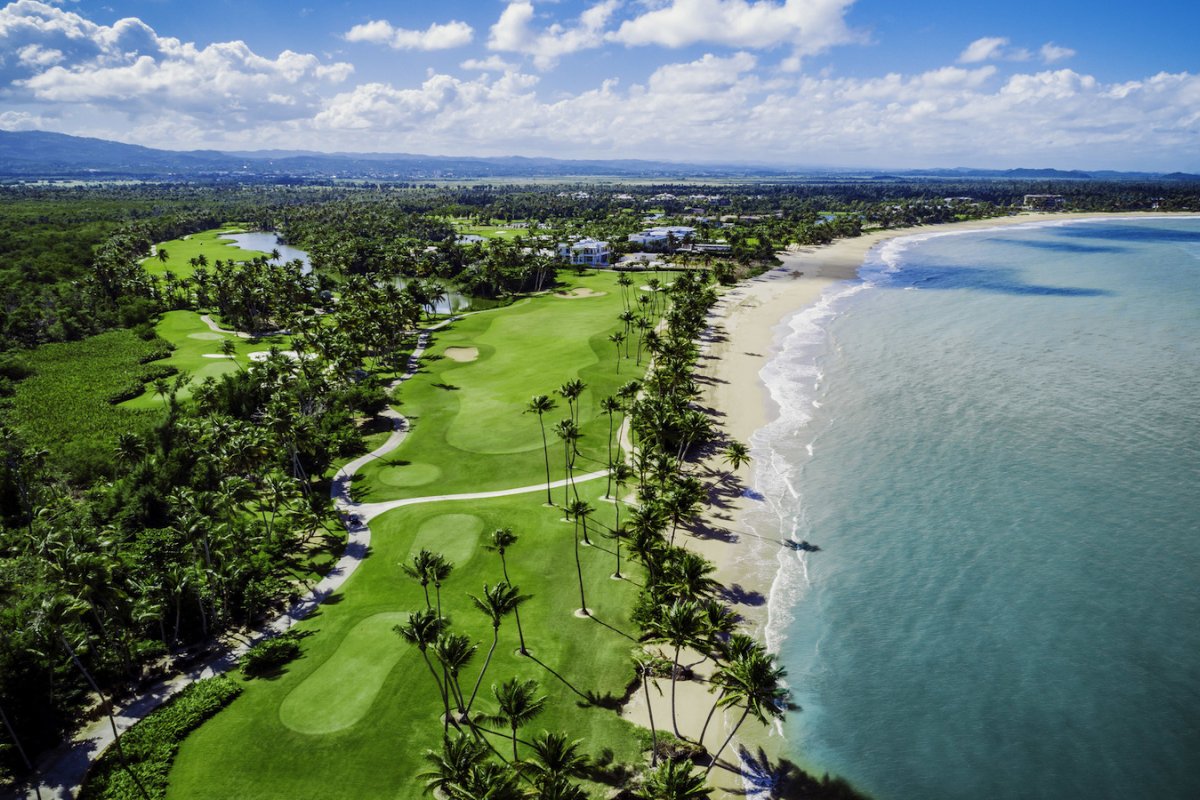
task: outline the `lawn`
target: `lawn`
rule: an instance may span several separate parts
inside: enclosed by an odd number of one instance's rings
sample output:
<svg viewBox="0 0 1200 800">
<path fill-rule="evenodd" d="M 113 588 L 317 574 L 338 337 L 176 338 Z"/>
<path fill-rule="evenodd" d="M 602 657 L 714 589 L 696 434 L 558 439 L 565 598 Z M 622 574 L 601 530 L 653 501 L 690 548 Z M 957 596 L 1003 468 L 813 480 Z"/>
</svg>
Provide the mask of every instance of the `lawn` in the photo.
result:
<svg viewBox="0 0 1200 800">
<path fill-rule="evenodd" d="M 229 226 L 189 235 L 183 238 L 160 243 L 156 246 L 159 251 L 166 250 L 168 258 L 164 263 L 156 256 L 151 256 L 143 260 L 142 265 L 150 275 L 162 275 L 169 270 L 180 278 L 189 277 L 194 273 L 190 260 L 204 254 L 210 266 L 217 260 L 228 261 L 247 261 L 257 256 L 268 256 L 264 252 L 242 249 L 231 240 L 221 238 L 221 234 L 227 232 L 241 233 L 245 230 L 238 226 Z"/>
<path fill-rule="evenodd" d="M 536 679 L 548 700 L 545 712 L 522 734 L 522 739 L 544 730 L 562 730 L 582 740 L 593 757 L 611 746 L 618 761 L 636 761 L 643 736 L 612 711 L 588 702 L 588 698 L 621 698 L 633 676 L 629 659 L 634 631 L 628 616 L 637 585 L 611 579 L 615 564 L 610 542 L 592 533 L 597 546 L 580 548 L 592 620 L 574 616 L 579 600 L 574 564 L 572 526 L 536 492 L 483 502 L 437 503 L 400 508 L 372 521 L 372 552 L 340 594 L 301 625 L 303 655 L 275 679 L 246 681 L 244 694 L 185 741 L 171 775 L 169 799 L 244 798 L 420 798 L 423 788 L 413 777 L 426 768 L 420 754 L 441 741 L 440 698 L 419 652 L 391 631 L 411 611 L 424 607 L 423 591 L 398 566 L 423 546 L 440 551 L 457 565 L 442 591 L 442 603 L 455 629 L 481 644 L 475 659 L 460 678 L 468 696 L 492 639 L 491 624 L 466 597 L 503 578 L 499 557 L 483 547 L 482 538 L 499 526 L 511 526 L 521 538 L 508 552 L 509 573 L 522 592 L 533 597 L 520 610 L 531 658 L 520 657 L 515 623 L 507 617 L 500 629 L 500 642 L 476 702 L 476 710 L 495 712 L 490 686 L 514 676 Z M 603 480 L 581 485 L 581 493 L 597 507 L 601 522 L 612 523 L 613 506 L 596 497 L 603 492 Z M 493 746 L 511 757 L 511 741 L 493 735 Z M 592 785 L 593 794 L 609 788 Z"/>
<path fill-rule="evenodd" d="M 545 415 L 553 480 L 564 478 L 562 444 L 553 434 L 552 425 L 568 416 L 567 404 L 554 390 L 576 377 L 588 385 L 580 399 L 581 451 L 576 467 L 581 474 L 605 468 L 607 461 L 608 417 L 600 408 L 601 401 L 629 380 L 641 377 L 642 370 L 626 359 L 617 373 L 616 350 L 608 335 L 623 328 L 618 316 L 623 308 L 615 273 L 603 272 L 563 279 L 567 290 L 591 290 L 592 296 L 544 295 L 504 308 L 465 317 L 438 333 L 419 374 L 401 388 L 397 409 L 408 417 L 413 429 L 400 449 L 362 469 L 354 487 L 356 498 L 369 502 L 422 495 L 482 491 L 532 484 L 545 480 L 544 454 L 537 416 L 522 412 L 533 394 L 553 396 L 559 407 Z"/>
<path fill-rule="evenodd" d="M 202 321 L 198 313 L 190 311 L 174 311 L 163 314 L 156 327 L 157 334 L 177 347 L 168 358 L 154 363 L 176 367 L 181 374 L 189 374 L 193 380 L 176 395 L 181 400 L 189 398 L 193 387 L 202 383 L 207 376 L 217 378 L 224 374 L 247 368 L 251 364 L 249 353 L 269 350 L 272 345 L 287 350 L 288 342 L 287 337 L 275 337 L 268 339 L 246 339 L 229 334 L 214 332 Z M 145 393 L 122 404 L 123 409 L 156 409 L 165 405 L 165 399 L 154 392 L 150 385 Z M 236 349 L 232 360 L 222 355 L 222 343 L 227 340 L 233 341 Z"/>
</svg>

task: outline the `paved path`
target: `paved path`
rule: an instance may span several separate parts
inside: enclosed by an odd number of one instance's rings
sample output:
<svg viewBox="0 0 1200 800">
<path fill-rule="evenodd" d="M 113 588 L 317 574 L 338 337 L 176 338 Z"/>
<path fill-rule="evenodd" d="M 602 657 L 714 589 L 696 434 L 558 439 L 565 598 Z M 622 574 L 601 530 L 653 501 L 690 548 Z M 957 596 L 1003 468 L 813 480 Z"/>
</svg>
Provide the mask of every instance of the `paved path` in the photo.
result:
<svg viewBox="0 0 1200 800">
<path fill-rule="evenodd" d="M 388 407 L 381 415 L 392 421 L 393 431 L 387 440 L 375 450 L 348 463 L 339 470 L 331 485 L 331 498 L 347 525 L 348 539 L 342 556 L 330 572 L 305 596 L 292 605 L 288 610 L 243 640 L 227 645 L 187 670 L 158 682 L 134 699 L 114 710 L 118 730 L 124 732 L 190 683 L 230 671 L 248 648 L 262 639 L 288 630 L 338 590 L 358 567 L 368 552 L 371 535 L 369 520 L 394 508 L 424 503 L 458 500 L 485 499 L 545 491 L 546 483 L 497 491 L 419 497 L 373 503 L 356 503 L 349 497 L 353 475 L 366 464 L 395 450 L 404 441 L 409 429 L 407 418 Z M 70 800 L 76 797 L 91 765 L 113 741 L 113 734 L 106 715 L 76 733 L 73 739 L 41 758 L 38 765 L 40 787 L 3 793 L 2 797 L 32 800 Z M 422 332 L 407 365 L 407 371 L 389 387 L 389 391 L 416 374 L 432 331 L 453 320 L 447 320 Z M 576 483 L 606 476 L 607 469 L 576 477 Z M 214 331 L 233 333 L 220 328 L 205 314 L 202 318 Z M 567 480 L 551 483 L 551 488 L 566 486 Z"/>
</svg>

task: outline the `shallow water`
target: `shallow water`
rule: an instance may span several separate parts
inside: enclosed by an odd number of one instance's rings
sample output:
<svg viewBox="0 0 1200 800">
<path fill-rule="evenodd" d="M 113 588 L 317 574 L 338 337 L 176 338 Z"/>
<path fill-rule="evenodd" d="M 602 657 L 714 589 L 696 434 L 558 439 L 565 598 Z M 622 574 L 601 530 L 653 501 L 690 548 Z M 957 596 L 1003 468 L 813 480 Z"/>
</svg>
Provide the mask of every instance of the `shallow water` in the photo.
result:
<svg viewBox="0 0 1200 800">
<path fill-rule="evenodd" d="M 276 249 L 280 254 L 280 258 L 271 262 L 277 264 L 297 260 L 302 262 L 301 274 L 308 274 L 313 270 L 307 252 L 280 242 L 276 234 L 272 232 L 251 232 L 249 233 L 226 233 L 220 238 L 233 240 L 240 248 L 269 254 Z"/>
<path fill-rule="evenodd" d="M 801 761 L 838 773 L 878 798 L 1200 798 L 1200 301 L 1200 220 L 1140 219 L 1015 228 L 893 241 L 869 258 L 860 282 L 835 286 L 820 304 L 791 319 L 782 350 L 763 372 L 782 414 L 755 436 L 756 482 L 768 508 L 751 520 L 760 534 L 817 543 L 821 552 L 763 551 L 780 568 L 771 600 L 768 638 L 789 670 L 798 710 L 783 725 L 790 749 Z"/>
</svg>

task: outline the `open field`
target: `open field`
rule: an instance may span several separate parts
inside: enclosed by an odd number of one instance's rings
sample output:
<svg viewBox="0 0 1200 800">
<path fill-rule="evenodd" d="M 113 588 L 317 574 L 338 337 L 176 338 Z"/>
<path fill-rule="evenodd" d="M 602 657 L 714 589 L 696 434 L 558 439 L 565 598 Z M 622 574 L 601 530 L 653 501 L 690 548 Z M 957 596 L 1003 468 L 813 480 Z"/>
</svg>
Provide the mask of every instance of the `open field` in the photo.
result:
<svg viewBox="0 0 1200 800">
<path fill-rule="evenodd" d="M 185 741 L 171 776 L 169 798 L 419 798 L 423 793 L 412 777 L 426 768 L 421 752 L 439 746 L 441 700 L 419 652 L 392 632 L 392 627 L 425 605 L 420 585 L 403 574 L 399 565 L 423 546 L 441 552 L 457 566 L 442 590 L 442 602 L 456 632 L 468 634 L 481 647 L 460 680 L 468 696 L 492 640 L 491 624 L 466 597 L 503 578 L 499 556 L 484 549 L 482 538 L 498 527 L 509 526 L 522 538 L 507 554 L 511 580 L 533 598 L 521 608 L 521 620 L 533 659 L 519 656 L 516 625 L 510 616 L 500 628 L 500 641 L 479 693 L 475 711 L 496 712 L 490 686 L 514 676 L 536 679 L 548 700 L 545 712 L 521 733 L 523 739 L 544 730 L 567 730 L 594 756 L 611 746 L 618 760 L 635 760 L 643 734 L 609 710 L 587 706 L 587 697 L 620 698 L 632 676 L 628 654 L 634 644 L 628 614 L 637 586 L 610 578 L 615 564 L 610 542 L 592 534 L 597 547 L 581 548 L 585 583 L 595 620 L 573 616 L 580 603 L 574 568 L 572 525 L 563 521 L 560 509 L 545 507 L 539 492 L 484 502 L 457 502 L 412 506 L 391 512 L 373 521 L 372 552 L 345 589 L 301 625 L 303 653 L 278 679 L 246 681 L 244 695 Z M 604 481 L 594 481 L 579 488 L 610 525 L 613 506 L 597 499 Z M 511 755 L 511 740 L 493 735 L 493 746 Z M 638 568 L 623 564 L 623 571 L 636 577 Z"/>
<path fill-rule="evenodd" d="M 193 268 L 189 261 L 203 255 L 210 265 L 217 260 L 247 261 L 257 256 L 265 256 L 270 254 L 264 252 L 242 249 L 230 240 L 221 238 L 220 234 L 226 232 L 243 233 L 242 227 L 230 226 L 197 233 L 184 238 L 167 241 L 156 245 L 158 251 L 166 250 L 168 257 L 164 263 L 155 254 L 143 260 L 142 265 L 150 275 L 161 275 L 169 271 L 182 278 L 193 275 Z"/>
<path fill-rule="evenodd" d="M 553 295 L 521 301 L 507 308 L 469 316 L 438 332 L 421 374 L 404 387 L 397 409 L 411 420 L 412 432 L 398 451 L 364 468 L 355 484 L 355 498 L 367 502 L 422 495 L 495 490 L 545 480 L 544 454 L 537 416 L 522 412 L 532 395 L 547 394 L 559 405 L 545 416 L 553 479 L 563 478 L 563 448 L 551 427 L 568 416 L 568 406 L 554 390 L 576 377 L 588 385 L 580 399 L 581 454 L 576 463 L 580 474 L 605 468 L 607 461 L 608 418 L 599 403 L 628 381 L 642 376 L 632 361 L 623 359 L 617 374 L 616 350 L 608 335 L 620 329 L 621 296 L 615 273 L 602 272 L 563 279 L 567 289 L 586 288 L 595 293 L 587 296 Z M 474 351 L 474 361 L 455 360 L 454 355 Z"/>
</svg>

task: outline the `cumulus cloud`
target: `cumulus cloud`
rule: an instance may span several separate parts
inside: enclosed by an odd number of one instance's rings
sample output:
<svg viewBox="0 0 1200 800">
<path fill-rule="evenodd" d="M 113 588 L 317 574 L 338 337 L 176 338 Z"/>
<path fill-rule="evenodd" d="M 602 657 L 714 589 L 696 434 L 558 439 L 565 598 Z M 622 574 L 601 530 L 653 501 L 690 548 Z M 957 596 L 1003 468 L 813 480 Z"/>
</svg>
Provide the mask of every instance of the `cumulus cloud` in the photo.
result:
<svg viewBox="0 0 1200 800">
<path fill-rule="evenodd" d="M 502 52 L 512 52 L 530 56 L 538 69 L 546 70 L 555 66 L 561 57 L 579 51 L 601 46 L 605 40 L 605 29 L 613 14 L 620 5 L 620 0 L 604 0 L 587 8 L 571 26 L 565 26 L 557 22 L 539 30 L 533 25 L 536 15 L 533 4 L 528 0 L 517 0 L 508 4 L 495 24 L 491 26 L 488 44 L 490 50 Z"/>
<path fill-rule="evenodd" d="M 317 104 L 316 86 L 344 81 L 354 70 L 348 63 L 324 63 L 318 56 L 286 50 L 272 58 L 257 54 L 241 41 L 215 43 L 202 47 L 158 34 L 141 20 L 127 17 L 105 27 L 67 10 L 35 0 L 18 0 L 0 10 L 0 53 L 15 53 L 17 58 L 3 59 L 0 75 L 18 101 L 64 104 L 73 103 L 118 109 L 131 113 L 172 110 L 211 115 L 215 125 L 243 121 L 252 113 L 275 117 L 315 111 Z"/>
<path fill-rule="evenodd" d="M 464 22 L 453 20 L 447 23 L 433 23 L 424 31 L 392 27 L 390 23 L 384 20 L 378 20 L 353 26 L 343 37 L 349 42 L 367 42 L 387 45 L 394 49 L 431 51 L 456 48 L 469 44 L 473 39 L 474 31 L 472 27 Z"/>
<path fill-rule="evenodd" d="M 958 63 L 976 63 L 992 60 L 1025 61 L 1030 59 L 1031 55 L 1027 49 L 1010 46 L 1010 40 L 1005 37 L 983 37 L 972 42 L 963 50 L 958 59 Z"/>
<path fill-rule="evenodd" d="M 511 71 L 516 67 L 497 55 L 493 55 L 483 59 L 468 59 L 460 63 L 460 67 L 465 70 L 480 71 Z"/>
<path fill-rule="evenodd" d="M 665 4 L 655 4 L 646 12 L 623 22 L 609 38 L 627 45 L 658 45 L 671 48 L 679 48 L 699 43 L 758 49 L 790 44 L 799 55 L 812 55 L 835 45 L 861 39 L 846 26 L 844 15 L 855 0 L 743 0 L 671 0 Z"/>
</svg>

